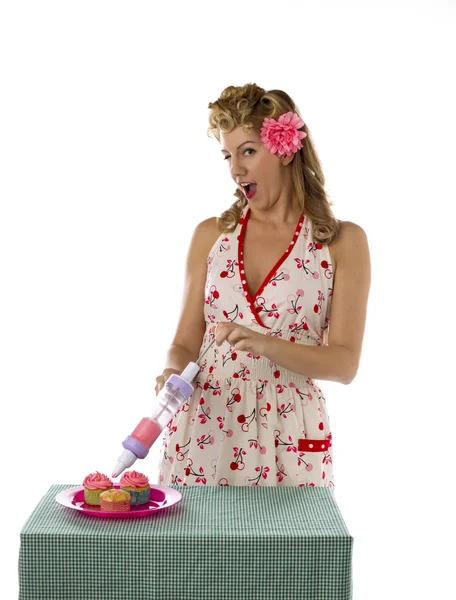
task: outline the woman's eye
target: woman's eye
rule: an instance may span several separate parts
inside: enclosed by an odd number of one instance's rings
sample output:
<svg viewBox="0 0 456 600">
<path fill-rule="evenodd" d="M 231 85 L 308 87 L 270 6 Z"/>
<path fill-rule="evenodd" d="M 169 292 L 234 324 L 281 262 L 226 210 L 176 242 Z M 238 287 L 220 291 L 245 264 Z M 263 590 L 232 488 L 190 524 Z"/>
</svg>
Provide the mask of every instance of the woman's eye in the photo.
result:
<svg viewBox="0 0 456 600">
<path fill-rule="evenodd" d="M 255 152 L 255 150 L 250 148 L 247 148 L 243 151 L 246 152 L 248 151 Z M 225 159 L 230 158 L 230 156 L 225 156 L 223 160 L 227 160 Z"/>
</svg>

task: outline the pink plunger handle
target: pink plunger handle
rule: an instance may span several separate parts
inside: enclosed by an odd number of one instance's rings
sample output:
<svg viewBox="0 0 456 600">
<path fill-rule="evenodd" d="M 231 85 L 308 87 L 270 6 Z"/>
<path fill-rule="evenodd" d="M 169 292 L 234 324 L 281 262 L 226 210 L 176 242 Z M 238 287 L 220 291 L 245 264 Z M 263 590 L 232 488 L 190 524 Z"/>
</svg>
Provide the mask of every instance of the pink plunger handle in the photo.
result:
<svg viewBox="0 0 456 600">
<path fill-rule="evenodd" d="M 153 420 L 146 417 L 141 420 L 132 433 L 131 436 L 139 442 L 149 450 L 153 444 L 160 435 L 162 430 L 158 424 Z"/>
</svg>

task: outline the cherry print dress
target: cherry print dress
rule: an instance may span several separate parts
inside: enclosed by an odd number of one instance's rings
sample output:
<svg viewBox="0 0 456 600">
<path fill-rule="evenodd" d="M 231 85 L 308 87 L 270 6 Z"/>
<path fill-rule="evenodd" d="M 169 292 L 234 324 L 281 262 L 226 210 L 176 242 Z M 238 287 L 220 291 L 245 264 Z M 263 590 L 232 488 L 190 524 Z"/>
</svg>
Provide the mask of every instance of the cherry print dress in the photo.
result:
<svg viewBox="0 0 456 600">
<path fill-rule="evenodd" d="M 163 485 L 324 486 L 334 491 L 332 437 L 325 397 L 314 379 L 283 368 L 266 357 L 236 350 L 226 340 L 219 346 L 213 345 L 203 359 L 193 394 L 164 429 L 162 446 L 160 450 L 158 483 Z M 214 327 L 219 321 L 233 321 L 266 335 L 275 336 L 293 343 L 315 346 L 324 345 L 323 336 L 329 325 L 333 278 L 328 247 L 313 241 L 309 219 L 302 213 L 297 224 L 293 238 L 283 255 L 273 267 L 254 297 L 250 296 L 243 267 L 243 242 L 250 214 L 248 205 L 243 209 L 238 227 L 230 234 L 221 234 L 208 254 L 204 309 L 206 329 L 200 351 L 200 357 L 215 336 Z"/>
</svg>

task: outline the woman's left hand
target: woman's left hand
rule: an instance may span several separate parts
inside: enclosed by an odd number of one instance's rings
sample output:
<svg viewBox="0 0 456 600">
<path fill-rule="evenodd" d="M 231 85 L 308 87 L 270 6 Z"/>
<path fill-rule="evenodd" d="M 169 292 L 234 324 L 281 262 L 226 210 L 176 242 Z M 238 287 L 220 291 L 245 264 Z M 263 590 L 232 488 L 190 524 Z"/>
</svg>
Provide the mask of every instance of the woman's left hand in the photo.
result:
<svg viewBox="0 0 456 600">
<path fill-rule="evenodd" d="M 230 345 L 234 346 L 234 349 L 240 351 L 250 352 L 255 355 L 263 356 L 267 340 L 265 335 L 261 333 L 253 331 L 247 327 L 227 321 L 223 321 L 218 323 L 215 330 L 216 344 L 218 347 L 226 340 Z"/>
</svg>

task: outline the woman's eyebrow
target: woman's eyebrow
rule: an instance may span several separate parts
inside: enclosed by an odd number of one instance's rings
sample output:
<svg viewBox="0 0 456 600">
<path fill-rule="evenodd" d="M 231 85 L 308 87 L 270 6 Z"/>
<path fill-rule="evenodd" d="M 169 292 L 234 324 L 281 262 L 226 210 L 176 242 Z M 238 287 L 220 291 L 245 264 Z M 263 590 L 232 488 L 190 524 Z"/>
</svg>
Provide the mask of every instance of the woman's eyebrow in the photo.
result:
<svg viewBox="0 0 456 600">
<path fill-rule="evenodd" d="M 237 148 L 238 149 L 242 146 L 247 143 L 252 143 L 256 144 L 257 142 L 251 140 L 247 140 L 249 141 L 246 141 L 240 144 Z M 222 154 L 224 152 L 229 152 L 225 149 L 221 149 Z"/>
</svg>

